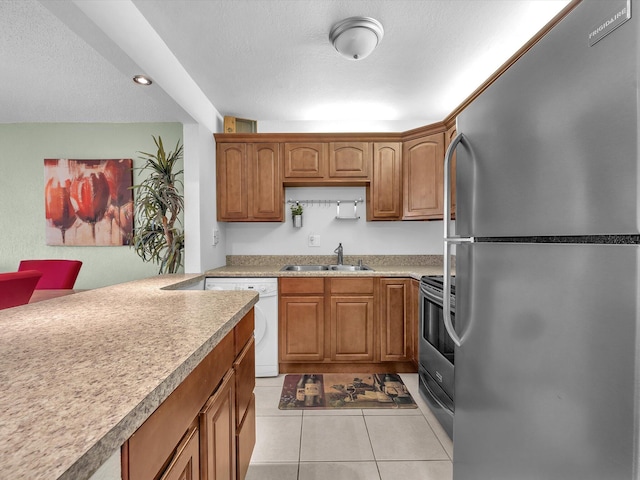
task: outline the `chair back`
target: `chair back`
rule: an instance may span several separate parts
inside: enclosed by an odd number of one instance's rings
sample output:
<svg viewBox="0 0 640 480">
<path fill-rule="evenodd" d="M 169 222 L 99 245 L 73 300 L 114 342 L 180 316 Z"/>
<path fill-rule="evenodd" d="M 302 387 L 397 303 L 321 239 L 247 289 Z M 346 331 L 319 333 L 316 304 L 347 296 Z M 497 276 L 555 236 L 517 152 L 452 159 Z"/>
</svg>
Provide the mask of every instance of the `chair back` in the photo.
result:
<svg viewBox="0 0 640 480">
<path fill-rule="evenodd" d="M 17 271 L 36 270 L 42 273 L 40 280 L 36 286 L 36 290 L 49 289 L 72 289 L 74 285 L 82 265 L 82 261 L 72 260 L 48 259 L 42 260 L 22 260 Z"/>
<path fill-rule="evenodd" d="M 25 270 L 27 271 L 0 273 L 0 309 L 8 308 L 21 305 L 28 303 L 35 288 L 42 275 L 39 271 L 31 270 Z"/>
</svg>

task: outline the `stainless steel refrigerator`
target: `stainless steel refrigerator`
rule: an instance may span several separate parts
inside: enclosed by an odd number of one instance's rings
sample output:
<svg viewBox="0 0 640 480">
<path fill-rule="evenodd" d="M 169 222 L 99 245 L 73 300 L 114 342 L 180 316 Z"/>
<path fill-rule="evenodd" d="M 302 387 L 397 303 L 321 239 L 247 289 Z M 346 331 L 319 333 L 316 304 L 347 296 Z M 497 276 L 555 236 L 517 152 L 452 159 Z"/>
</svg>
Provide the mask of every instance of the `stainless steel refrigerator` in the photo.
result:
<svg viewBox="0 0 640 480">
<path fill-rule="evenodd" d="M 640 37 L 638 19 L 631 16 L 631 7 L 640 7 L 640 2 L 609 0 L 585 0 L 459 115 L 456 128 L 462 136 L 455 141 L 457 185 L 457 215 L 454 235 L 445 230 L 447 252 L 455 244 L 456 272 L 455 363 L 454 480 L 639 480 L 640 419 L 639 240 L 640 199 L 639 102 Z"/>
</svg>

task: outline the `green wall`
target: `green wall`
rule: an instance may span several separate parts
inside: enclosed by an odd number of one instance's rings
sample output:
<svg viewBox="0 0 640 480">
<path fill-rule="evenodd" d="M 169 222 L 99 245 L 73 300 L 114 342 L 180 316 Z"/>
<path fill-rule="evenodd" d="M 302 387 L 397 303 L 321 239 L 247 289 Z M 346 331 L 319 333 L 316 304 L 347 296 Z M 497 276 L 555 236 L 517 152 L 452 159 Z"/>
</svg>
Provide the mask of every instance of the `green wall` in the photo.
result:
<svg viewBox="0 0 640 480">
<path fill-rule="evenodd" d="M 161 136 L 166 148 L 172 150 L 178 140 L 182 140 L 183 132 L 182 125 L 178 123 L 105 124 L 0 124 L 0 272 L 15 271 L 21 259 L 58 258 L 82 260 L 83 265 L 75 287 L 81 289 L 90 289 L 156 275 L 159 267 L 155 264 L 144 263 L 130 247 L 81 247 L 47 246 L 45 239 L 44 158 L 89 159 L 133 158 L 135 168 L 144 164 L 138 157 L 137 151 L 156 152 L 152 136 Z M 134 184 L 139 181 L 134 174 Z"/>
</svg>

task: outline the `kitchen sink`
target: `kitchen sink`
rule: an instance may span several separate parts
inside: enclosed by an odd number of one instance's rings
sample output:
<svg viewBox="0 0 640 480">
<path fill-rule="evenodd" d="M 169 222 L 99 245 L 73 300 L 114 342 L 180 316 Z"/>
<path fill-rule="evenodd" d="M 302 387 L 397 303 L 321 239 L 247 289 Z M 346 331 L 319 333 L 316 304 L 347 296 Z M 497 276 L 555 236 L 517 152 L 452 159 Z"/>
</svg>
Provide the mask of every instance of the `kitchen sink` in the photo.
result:
<svg viewBox="0 0 640 480">
<path fill-rule="evenodd" d="M 329 270 L 329 266 L 325 265 L 287 265 L 280 269 L 283 271 L 324 271 Z"/>
<path fill-rule="evenodd" d="M 369 267 L 365 265 L 328 265 L 328 269 L 330 270 L 337 271 L 371 271 L 373 270 Z"/>
<path fill-rule="evenodd" d="M 283 267 L 282 266 L 281 271 L 328 271 L 326 270 L 335 271 L 372 271 L 374 270 L 365 265 L 298 265 L 287 265 Z"/>
</svg>

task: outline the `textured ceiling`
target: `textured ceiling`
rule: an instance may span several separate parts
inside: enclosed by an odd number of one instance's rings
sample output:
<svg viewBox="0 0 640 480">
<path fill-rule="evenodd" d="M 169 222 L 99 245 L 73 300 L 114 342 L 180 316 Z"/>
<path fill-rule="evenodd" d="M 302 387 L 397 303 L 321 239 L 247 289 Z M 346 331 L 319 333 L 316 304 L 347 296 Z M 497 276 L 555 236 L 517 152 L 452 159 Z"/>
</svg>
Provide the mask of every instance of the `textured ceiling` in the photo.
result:
<svg viewBox="0 0 640 480">
<path fill-rule="evenodd" d="M 169 103 L 162 104 L 131 82 L 130 77 L 119 71 L 72 31 L 40 3 L 34 0 L 0 0 L 0 119 L 0 123 L 41 122 L 111 122 L 176 121 L 176 106 Z"/>
<path fill-rule="evenodd" d="M 155 0 L 81 0 L 105 5 L 116 19 L 123 1 L 135 6 L 219 113 L 264 121 L 377 120 L 413 122 L 417 126 L 443 119 L 494 71 L 569 2 L 566 0 Z M 97 48 L 95 29 L 78 27 L 79 14 L 61 14 L 69 5 L 82 10 L 82 1 L 58 0 L 0 0 L 0 61 L 4 68 L 0 73 L 0 122 L 107 121 L 125 122 L 148 121 L 184 121 L 185 115 L 170 96 L 135 86 L 130 80 L 136 65 L 126 51 L 120 51 L 105 37 Z M 372 16 L 384 24 L 385 36 L 377 50 L 366 59 L 355 62 L 341 58 L 328 42 L 328 32 L 335 22 L 354 15 Z M 152 89 L 162 88 L 162 80 Z"/>
</svg>

